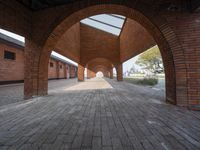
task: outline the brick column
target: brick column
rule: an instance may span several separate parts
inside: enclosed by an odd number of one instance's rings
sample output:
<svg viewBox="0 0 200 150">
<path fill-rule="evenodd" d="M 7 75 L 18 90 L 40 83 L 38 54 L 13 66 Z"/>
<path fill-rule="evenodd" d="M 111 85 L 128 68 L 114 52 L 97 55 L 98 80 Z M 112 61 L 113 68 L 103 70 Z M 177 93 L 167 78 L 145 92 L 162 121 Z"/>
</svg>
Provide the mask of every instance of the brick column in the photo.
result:
<svg viewBox="0 0 200 150">
<path fill-rule="evenodd" d="M 39 54 L 40 50 L 36 43 L 35 43 L 30 40 L 27 40 L 26 38 L 25 46 L 24 65 L 25 65 L 24 72 L 24 98 L 27 99 L 28 99 L 36 95 L 38 95 L 38 74 L 37 74 L 39 69 L 38 66 L 38 64 L 34 62 L 39 62 Z M 46 90 L 45 93 L 47 93 Z"/>
<path fill-rule="evenodd" d="M 123 81 L 123 67 L 121 62 L 120 64 L 118 64 L 116 68 L 117 74 L 117 81 Z"/>
<path fill-rule="evenodd" d="M 78 64 L 78 81 L 84 81 L 84 66 L 80 64 Z"/>
<path fill-rule="evenodd" d="M 96 73 L 89 69 L 87 69 L 87 77 L 88 79 L 93 78 L 96 76 Z"/>
<path fill-rule="evenodd" d="M 110 79 L 113 79 L 113 67 L 110 71 Z"/>
<path fill-rule="evenodd" d="M 51 51 L 46 50 L 46 55 L 40 55 L 42 50 L 42 49 L 37 43 L 33 42 L 34 41 L 30 39 L 26 39 L 25 46 L 24 67 L 24 99 L 28 99 L 33 97 L 34 96 L 40 96 L 47 95 L 48 87 L 48 65 L 51 52 Z M 42 61 L 39 60 L 41 59 Z"/>
<path fill-rule="evenodd" d="M 87 79 L 90 79 L 91 77 L 91 70 L 87 68 Z"/>
</svg>

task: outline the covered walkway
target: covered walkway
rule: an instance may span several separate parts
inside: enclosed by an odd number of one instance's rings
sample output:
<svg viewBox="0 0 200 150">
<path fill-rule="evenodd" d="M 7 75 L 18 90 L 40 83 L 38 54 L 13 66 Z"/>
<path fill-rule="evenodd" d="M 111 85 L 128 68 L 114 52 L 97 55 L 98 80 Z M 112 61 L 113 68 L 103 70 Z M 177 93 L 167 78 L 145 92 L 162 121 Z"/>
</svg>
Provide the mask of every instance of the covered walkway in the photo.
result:
<svg viewBox="0 0 200 150">
<path fill-rule="evenodd" d="M 113 80 L 101 78 L 94 78 L 83 82 L 78 82 L 71 80 L 70 86 L 65 86 L 65 84 L 59 85 L 62 82 L 55 82 L 48 85 L 51 85 L 48 96 L 34 98 L 27 101 L 23 101 L 13 104 L 5 105 L 0 107 L 0 149 L 43 149 L 53 150 L 57 149 L 90 150 L 130 150 L 134 149 L 139 150 L 162 150 L 186 150 L 184 149 L 196 150 L 200 149 L 200 112 L 190 111 L 187 109 L 168 104 L 164 100 L 164 94 L 160 91 L 146 87 L 137 86 L 124 82 L 117 82 Z"/>
</svg>

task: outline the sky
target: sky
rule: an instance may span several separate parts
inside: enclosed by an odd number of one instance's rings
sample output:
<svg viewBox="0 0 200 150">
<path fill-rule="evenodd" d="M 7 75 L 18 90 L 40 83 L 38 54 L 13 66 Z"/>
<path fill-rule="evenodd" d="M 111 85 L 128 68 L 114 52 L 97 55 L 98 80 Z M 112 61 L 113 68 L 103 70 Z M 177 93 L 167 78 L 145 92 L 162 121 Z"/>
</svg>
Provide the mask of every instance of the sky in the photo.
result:
<svg viewBox="0 0 200 150">
<path fill-rule="evenodd" d="M 119 35 L 121 31 L 121 29 L 124 23 L 125 17 L 123 16 L 111 14 L 102 14 L 100 15 L 92 16 L 88 18 L 84 19 L 80 21 L 82 23 L 98 29 L 108 32 L 115 35 L 119 36 Z M 110 26 L 106 24 L 108 24 L 112 25 Z M 103 23 L 101 23 L 102 21 Z M 103 24 L 104 22 L 105 24 Z M 94 20 L 91 20 L 92 19 Z M 99 21 L 101 22 L 98 22 Z M 116 27 L 113 27 L 114 26 Z"/>
<path fill-rule="evenodd" d="M 138 58 L 138 55 L 128 60 L 123 63 L 123 72 L 125 72 L 131 69 L 131 68 L 134 64 L 135 69 L 140 69 L 140 67 L 136 64 L 135 63 Z"/>
<path fill-rule="evenodd" d="M 4 30 L 0 28 L 0 33 L 4 34 L 8 36 L 18 40 L 22 42 L 25 42 L 25 38 L 24 37 L 14 33 Z"/>
<path fill-rule="evenodd" d="M 122 27 L 124 22 L 125 17 L 123 16 L 112 14 L 111 15 L 105 14 L 100 14 L 102 15 L 91 16 L 91 17 L 81 20 L 81 23 L 83 23 L 93 27 L 97 28 L 115 35 L 119 36 Z M 11 32 L 1 29 L 0 28 L 0 33 L 4 34 L 20 41 L 25 42 L 25 38 L 21 36 Z M 137 59 L 139 57 L 135 56 L 137 57 L 132 58 L 127 61 L 123 63 L 123 72 L 125 72 L 131 68 Z M 52 51 L 52 55 L 56 56 L 72 63 L 77 66 L 78 64 L 75 62 L 59 54 L 54 51 Z M 96 19 L 94 20 L 98 20 L 96 21 L 92 20 L 88 18 Z M 135 65 L 136 68 L 139 68 L 139 66 Z M 112 26 L 112 25 L 115 26 L 118 28 L 112 27 Z M 102 22 L 106 23 L 106 24 L 99 23 Z M 109 25 L 105 25 L 107 24 L 111 24 L 111 25 L 110 27 Z M 116 16 L 118 17 L 113 17 L 112 15 Z M 96 22 L 98 21 L 101 21 L 99 22 Z"/>
</svg>

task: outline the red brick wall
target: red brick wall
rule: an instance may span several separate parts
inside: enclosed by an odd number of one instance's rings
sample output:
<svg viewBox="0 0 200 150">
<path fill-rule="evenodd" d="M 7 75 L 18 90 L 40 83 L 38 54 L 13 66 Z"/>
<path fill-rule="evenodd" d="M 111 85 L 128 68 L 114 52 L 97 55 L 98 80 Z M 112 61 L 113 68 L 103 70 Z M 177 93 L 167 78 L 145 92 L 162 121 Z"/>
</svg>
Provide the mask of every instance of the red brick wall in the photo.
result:
<svg viewBox="0 0 200 150">
<path fill-rule="evenodd" d="M 77 71 L 76 73 L 76 71 L 77 67 L 67 64 L 64 63 L 51 58 L 49 61 L 48 72 L 48 78 L 51 79 L 61 79 L 65 78 L 69 79 L 70 78 L 75 78 L 76 76 Z M 52 67 L 50 67 L 50 62 L 51 62 L 55 65 Z"/>
<path fill-rule="evenodd" d="M 31 15 L 32 15 L 31 11 L 19 3 L 14 0 L 11 0 L 7 1 L 1 1 L 0 4 L 0 28 L 2 28 L 6 30 L 11 31 L 13 32 L 21 35 L 27 37 L 30 35 L 31 17 L 32 19 Z"/>
<path fill-rule="evenodd" d="M 75 78 L 77 73 L 77 67 L 71 66 L 70 64 L 70 78 Z"/>
<path fill-rule="evenodd" d="M 9 42 L 4 41 L 0 41 L 0 82 L 11 81 L 19 81 L 24 80 L 24 48 L 13 44 Z M 76 77 L 76 72 L 75 67 L 56 60 L 51 58 L 49 59 L 48 70 L 48 79 L 62 79 L 68 77 L 68 78 L 72 78 Z M 4 51 L 6 50 L 12 52 L 14 52 L 16 55 L 16 60 L 10 60 L 4 59 Z M 53 67 L 50 67 L 50 62 L 53 63 Z M 61 65 L 62 67 L 62 68 L 60 67 Z M 69 69 L 64 69 L 67 68 Z"/>
<path fill-rule="evenodd" d="M 119 62 L 119 37 L 114 35 L 92 27 L 82 24 L 81 25 L 81 64 L 82 62 L 85 66 L 87 63 L 87 62 L 98 57 L 106 58 L 115 63 Z"/>
<path fill-rule="evenodd" d="M 66 69 L 66 78 L 69 79 L 70 77 L 70 68 L 68 64 L 65 65 Z"/>
<path fill-rule="evenodd" d="M 57 61 L 51 58 L 49 61 L 48 70 L 48 78 L 51 79 L 56 79 L 57 77 Z M 50 63 L 53 63 L 53 67 L 50 66 Z"/>
<path fill-rule="evenodd" d="M 108 60 L 104 58 L 97 58 L 95 59 L 94 59 L 88 62 L 87 65 L 87 76 L 88 78 L 92 78 L 96 76 L 96 74 L 98 71 L 102 71 L 104 74 L 104 76 L 108 75 L 108 72 L 110 72 L 110 70 L 114 67 L 112 63 Z"/>
<path fill-rule="evenodd" d="M 96 75 L 96 73 L 90 69 L 88 67 L 87 70 L 87 78 L 89 79 L 90 78 L 94 78 Z"/>
<path fill-rule="evenodd" d="M 76 23 L 78 24 L 73 25 L 70 29 L 65 32 L 65 33 L 58 42 L 55 47 L 55 51 L 77 62 L 79 61 L 80 53 L 80 23 Z"/>
<path fill-rule="evenodd" d="M 24 80 L 24 49 L 19 47 L 11 46 L 10 44 L 2 42 L 0 42 L 0 82 L 3 81 L 7 81 L 16 80 L 14 81 L 20 80 Z M 16 55 L 16 60 L 12 60 L 4 59 L 4 51 L 6 50 L 12 52 L 14 52 Z"/>
<path fill-rule="evenodd" d="M 136 21 L 129 19 L 128 18 L 124 26 L 120 36 L 120 53 L 121 61 L 123 62 L 142 52 L 146 50 L 152 46 L 155 45 L 154 39 L 152 37 L 146 30 L 146 29 L 136 22 Z"/>
<path fill-rule="evenodd" d="M 59 79 L 65 78 L 65 64 L 61 62 L 59 62 Z"/>
<path fill-rule="evenodd" d="M 185 65 L 186 63 L 187 79 L 187 89 L 183 88 L 177 90 L 187 90 L 187 95 L 184 97 L 186 105 L 194 109 L 199 109 L 200 107 L 200 17 L 199 13 L 177 13 L 173 15 L 168 14 L 166 17 L 168 21 L 178 37 L 184 51 L 185 62 L 180 62 L 180 66 L 178 71 L 180 71 L 179 76 L 180 77 L 184 75 L 185 69 Z M 179 61 L 179 58 L 175 58 L 175 61 Z"/>
</svg>

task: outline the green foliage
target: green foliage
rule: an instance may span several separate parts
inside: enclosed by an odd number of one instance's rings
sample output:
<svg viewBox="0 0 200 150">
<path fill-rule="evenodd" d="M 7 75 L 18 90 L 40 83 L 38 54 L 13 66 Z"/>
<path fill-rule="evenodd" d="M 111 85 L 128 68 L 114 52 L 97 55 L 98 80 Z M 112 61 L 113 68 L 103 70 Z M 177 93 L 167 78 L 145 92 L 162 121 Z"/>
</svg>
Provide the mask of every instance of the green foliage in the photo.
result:
<svg viewBox="0 0 200 150">
<path fill-rule="evenodd" d="M 163 65 L 161 56 L 158 46 L 155 46 L 151 48 L 145 52 L 140 55 L 139 56 L 138 60 L 136 61 L 136 65 L 137 64 L 145 69 L 153 73 L 159 73 L 163 72 Z"/>
<path fill-rule="evenodd" d="M 158 79 L 156 78 L 145 78 L 141 79 L 135 78 L 124 78 L 124 81 L 126 81 L 130 83 L 141 85 L 148 85 L 152 86 L 157 84 L 158 83 Z"/>
</svg>

